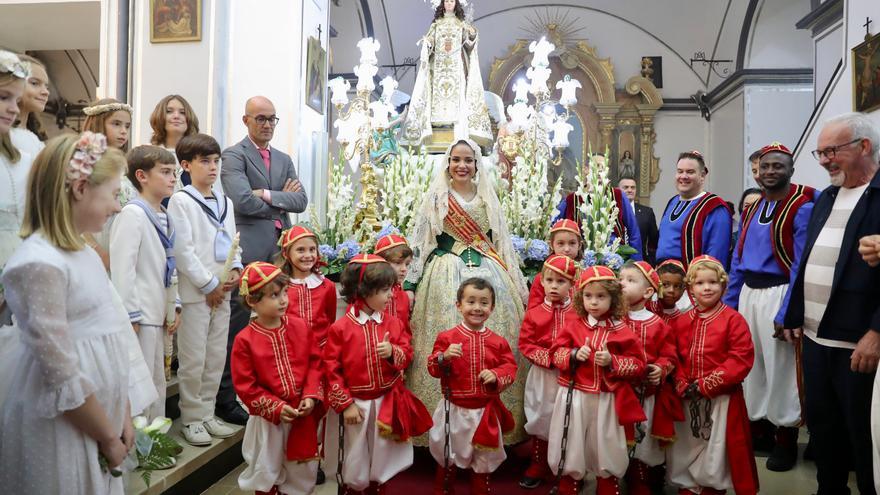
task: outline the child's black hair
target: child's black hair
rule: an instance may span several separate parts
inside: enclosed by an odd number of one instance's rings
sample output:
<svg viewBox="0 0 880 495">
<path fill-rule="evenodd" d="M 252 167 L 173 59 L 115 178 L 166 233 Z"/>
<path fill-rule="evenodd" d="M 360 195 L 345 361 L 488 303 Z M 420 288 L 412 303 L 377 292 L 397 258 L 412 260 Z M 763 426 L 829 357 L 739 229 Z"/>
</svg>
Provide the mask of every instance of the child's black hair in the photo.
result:
<svg viewBox="0 0 880 495">
<path fill-rule="evenodd" d="M 658 275 L 669 274 L 680 275 L 683 280 L 687 273 L 680 267 L 671 263 L 667 263 L 669 264 L 664 264 L 657 267 L 656 271 Z"/>
<path fill-rule="evenodd" d="M 342 272 L 341 279 L 342 288 L 341 294 L 347 303 L 352 304 L 358 299 L 365 299 L 382 290 L 393 287 L 397 280 L 397 274 L 389 263 L 381 263 L 361 264 L 349 263 Z M 365 270 L 361 279 L 361 269 Z"/>
<path fill-rule="evenodd" d="M 184 137 L 179 141 L 175 149 L 177 157 L 180 162 L 186 161 L 191 162 L 200 156 L 204 158 L 215 154 L 220 156 L 221 152 L 219 144 L 212 136 L 205 134 L 193 134 Z"/>
<path fill-rule="evenodd" d="M 286 290 L 290 279 L 288 275 L 281 273 L 273 280 L 262 287 L 254 293 L 251 293 L 247 296 L 242 296 L 241 299 L 243 306 L 250 309 L 264 297 L 268 289 L 276 287 L 282 290 Z"/>
<path fill-rule="evenodd" d="M 464 296 L 465 289 L 468 287 L 472 287 L 477 290 L 484 290 L 488 289 L 490 291 L 492 307 L 494 308 L 496 301 L 496 296 L 494 288 L 489 282 L 484 279 L 477 277 L 473 277 L 468 279 L 467 279 L 462 283 L 458 289 L 456 297 L 457 302 L 461 303 Z"/>
</svg>

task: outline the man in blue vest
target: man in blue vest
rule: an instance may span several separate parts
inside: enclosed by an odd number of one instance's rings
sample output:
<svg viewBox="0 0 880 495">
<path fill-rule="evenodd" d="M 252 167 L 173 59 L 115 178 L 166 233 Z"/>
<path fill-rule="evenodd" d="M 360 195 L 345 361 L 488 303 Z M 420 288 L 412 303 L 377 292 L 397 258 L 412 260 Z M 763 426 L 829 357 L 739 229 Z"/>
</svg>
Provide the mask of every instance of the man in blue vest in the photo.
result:
<svg viewBox="0 0 880 495">
<path fill-rule="evenodd" d="M 800 369 L 794 344 L 779 339 L 788 301 L 786 296 L 792 274 L 797 272 L 816 191 L 812 188 L 790 183 L 794 171 L 792 151 L 780 143 L 775 142 L 759 150 L 759 182 L 765 186 L 761 198 L 742 212 L 738 243 L 734 249 L 730 278 L 724 303 L 740 311 L 748 322 L 755 347 L 755 363 L 742 385 L 750 421 L 769 420 L 775 427 L 775 445 L 766 463 L 767 470 L 788 471 L 796 464 L 798 428 L 802 420 L 798 374 Z"/>
<path fill-rule="evenodd" d="M 658 264 L 669 259 L 679 260 L 687 266 L 692 259 L 701 255 L 710 255 L 722 262 L 725 266 L 729 266 L 732 231 L 732 212 L 724 200 L 716 195 L 703 190 L 708 171 L 702 154 L 696 151 L 680 153 L 676 168 L 676 186 L 679 194 L 668 202 L 660 221 L 658 246 L 656 256 Z"/>
</svg>

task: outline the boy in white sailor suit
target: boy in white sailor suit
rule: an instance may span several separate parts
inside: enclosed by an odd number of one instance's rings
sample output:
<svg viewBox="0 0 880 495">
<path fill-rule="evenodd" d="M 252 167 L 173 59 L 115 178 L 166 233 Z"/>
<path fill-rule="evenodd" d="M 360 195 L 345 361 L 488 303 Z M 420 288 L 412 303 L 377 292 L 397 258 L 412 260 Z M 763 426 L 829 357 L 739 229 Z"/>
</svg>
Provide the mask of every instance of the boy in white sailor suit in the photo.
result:
<svg viewBox="0 0 880 495">
<path fill-rule="evenodd" d="M 174 333 L 179 323 L 179 309 L 176 286 L 171 283 L 175 274 L 175 259 L 173 254 L 174 228 L 161 202 L 173 193 L 176 162 L 174 156 L 163 148 L 148 145 L 135 148 L 128 155 L 128 178 L 138 191 L 138 196 L 130 201 L 118 215 L 110 230 L 110 257 L 111 279 L 127 311 L 159 397 L 143 411 L 132 410 L 133 414 L 143 414 L 151 419 L 165 415 L 164 333 Z M 168 315 L 169 301 L 175 301 L 175 309 Z"/>
<path fill-rule="evenodd" d="M 234 430 L 214 416 L 215 398 L 225 363 L 230 310 L 229 293 L 238 282 L 242 266 L 237 252 L 226 280 L 221 280 L 225 262 L 232 246 L 232 237 L 236 230 L 231 200 L 212 188 L 219 173 L 220 146 L 212 137 L 202 134 L 184 137 L 177 145 L 176 152 L 182 168 L 190 173 L 192 183 L 173 195 L 169 203 L 168 211 L 176 230 L 174 250 L 179 276 L 179 291 L 182 302 L 182 322 L 178 337 L 178 344 L 180 405 L 184 438 L 193 445 L 209 445 L 213 437 L 222 438 L 233 436 Z"/>
</svg>

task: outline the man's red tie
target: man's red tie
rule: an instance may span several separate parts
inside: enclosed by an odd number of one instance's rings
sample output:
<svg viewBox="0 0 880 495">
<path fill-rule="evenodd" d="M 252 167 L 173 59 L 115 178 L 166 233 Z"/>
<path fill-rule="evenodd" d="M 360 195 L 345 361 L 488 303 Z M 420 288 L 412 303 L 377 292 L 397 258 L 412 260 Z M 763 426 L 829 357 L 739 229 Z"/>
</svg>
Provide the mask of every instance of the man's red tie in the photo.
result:
<svg viewBox="0 0 880 495">
<path fill-rule="evenodd" d="M 268 172 L 272 171 L 271 170 L 270 153 L 268 149 L 262 149 L 258 148 L 258 151 L 262 158 Z M 282 224 L 280 220 L 275 220 L 275 225 L 276 229 L 280 230 L 283 228 Z"/>
<path fill-rule="evenodd" d="M 258 148 L 259 153 L 261 156 L 266 167 L 267 171 L 271 171 L 270 153 L 268 149 L 260 149 Z"/>
</svg>

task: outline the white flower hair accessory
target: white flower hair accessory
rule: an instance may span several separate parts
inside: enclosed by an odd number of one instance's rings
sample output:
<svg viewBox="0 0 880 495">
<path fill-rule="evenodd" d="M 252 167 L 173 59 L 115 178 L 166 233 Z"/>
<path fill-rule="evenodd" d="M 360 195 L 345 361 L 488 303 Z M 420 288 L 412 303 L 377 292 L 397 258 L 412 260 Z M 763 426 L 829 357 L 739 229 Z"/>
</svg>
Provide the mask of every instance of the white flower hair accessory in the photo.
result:
<svg viewBox="0 0 880 495">
<path fill-rule="evenodd" d="M 127 104 L 119 102 L 111 103 L 86 107 L 83 109 L 83 113 L 88 116 L 100 115 L 109 112 L 113 112 L 121 110 L 125 111 L 130 114 L 132 114 L 133 110 L 131 106 Z"/>
<path fill-rule="evenodd" d="M 30 75 L 30 64 L 21 60 L 15 53 L 4 50 L 0 50 L 0 72 L 5 73 L 10 73 L 14 76 L 21 79 L 27 79 Z"/>
<path fill-rule="evenodd" d="M 102 134 L 85 131 L 75 145 L 75 150 L 67 168 L 67 182 L 68 184 L 76 180 L 88 178 L 93 172 L 94 166 L 106 151 L 107 147 L 106 137 Z"/>
</svg>

